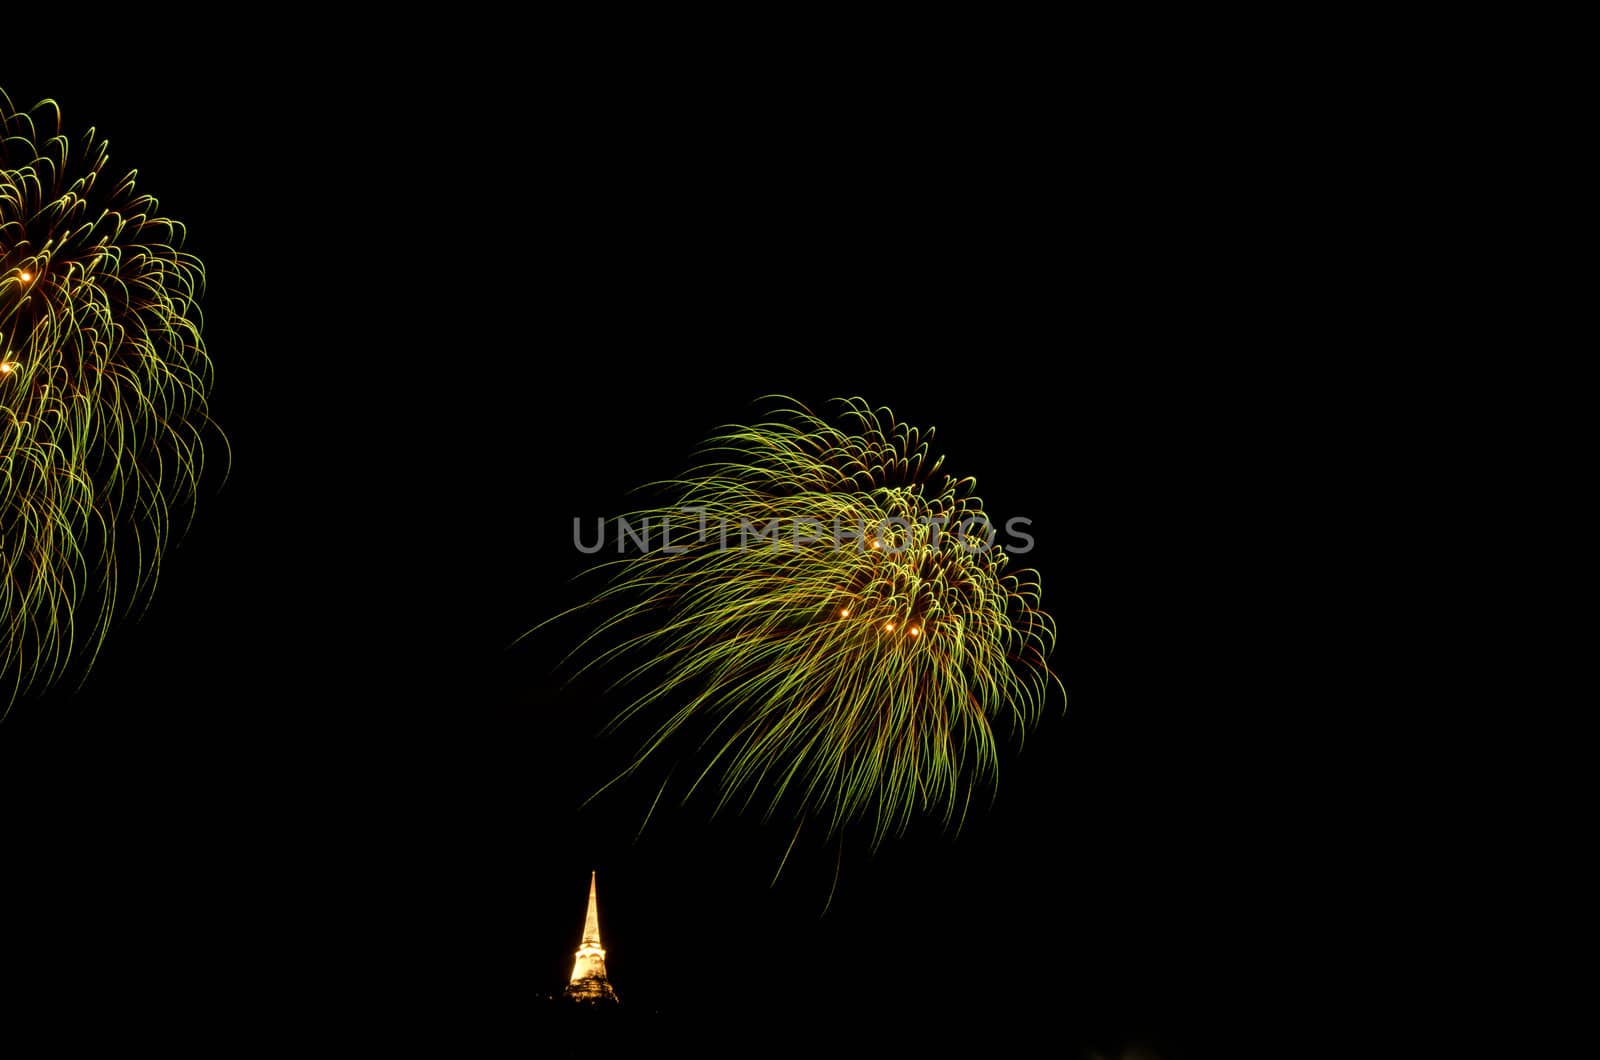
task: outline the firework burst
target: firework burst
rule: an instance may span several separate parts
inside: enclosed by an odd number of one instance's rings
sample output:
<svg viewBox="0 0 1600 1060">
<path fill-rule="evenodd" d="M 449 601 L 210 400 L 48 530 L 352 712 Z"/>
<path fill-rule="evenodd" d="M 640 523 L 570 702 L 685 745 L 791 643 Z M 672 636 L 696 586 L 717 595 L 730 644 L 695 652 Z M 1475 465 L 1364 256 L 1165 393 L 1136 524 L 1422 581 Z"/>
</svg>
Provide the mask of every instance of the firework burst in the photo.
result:
<svg viewBox="0 0 1600 1060">
<path fill-rule="evenodd" d="M 168 540 L 191 518 L 210 422 L 206 409 L 211 377 L 197 302 L 205 279 L 200 261 L 181 250 L 184 228 L 159 214 L 156 199 L 135 192 L 134 174 L 110 171 L 107 143 L 90 132 L 77 142 L 62 134 L 60 110 L 49 100 L 20 113 L 0 90 L 0 681 L 0 709 L 21 692 L 54 684 L 76 658 L 90 665 L 114 618 L 148 596 Z"/>
<path fill-rule="evenodd" d="M 615 722 L 649 718 L 649 732 L 631 770 L 687 738 L 691 792 L 709 782 L 716 786 L 716 810 L 757 808 L 768 817 L 787 806 L 801 820 L 825 821 L 831 835 L 858 819 L 871 821 L 874 843 L 905 830 L 914 815 L 931 815 L 959 829 L 977 783 L 995 777 L 997 723 L 1020 734 L 1037 718 L 1056 680 L 1048 665 L 1056 627 L 1040 606 L 1040 585 L 1033 570 L 1010 572 L 971 480 L 947 475 L 928 447 L 932 433 L 909 428 L 857 398 L 839 402 L 834 423 L 785 398 L 771 418 L 754 426 L 726 428 L 708 443 L 705 464 L 663 485 L 671 502 L 619 522 L 647 546 L 606 566 L 614 578 L 590 605 L 610 612 L 575 655 L 588 658 L 581 669 L 621 668 L 620 683 L 642 690 Z"/>
</svg>

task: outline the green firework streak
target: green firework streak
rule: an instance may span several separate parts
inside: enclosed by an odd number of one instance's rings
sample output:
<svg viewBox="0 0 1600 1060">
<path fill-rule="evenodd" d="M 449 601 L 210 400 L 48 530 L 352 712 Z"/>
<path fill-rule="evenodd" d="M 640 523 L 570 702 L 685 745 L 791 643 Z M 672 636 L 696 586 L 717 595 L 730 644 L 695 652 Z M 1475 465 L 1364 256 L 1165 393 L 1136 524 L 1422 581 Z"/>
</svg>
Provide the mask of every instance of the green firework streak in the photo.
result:
<svg viewBox="0 0 1600 1060">
<path fill-rule="evenodd" d="M 1004 550 L 982 541 L 976 527 L 989 525 L 970 479 L 953 478 L 929 451 L 931 433 L 909 428 L 859 399 L 840 400 L 836 424 L 785 398 L 766 422 L 724 429 L 708 443 L 704 464 L 661 486 L 671 503 L 632 514 L 623 522 L 636 532 L 648 524 L 649 547 L 603 566 L 612 580 L 584 610 L 600 608 L 607 616 L 574 653 L 584 669 L 621 673 L 617 683 L 641 690 L 613 724 L 644 722 L 648 733 L 629 773 L 657 755 L 680 757 L 691 779 L 689 791 L 714 784 L 717 811 L 793 812 L 799 820 L 826 821 L 830 836 L 857 820 L 872 821 L 873 844 L 905 831 L 914 815 L 930 815 L 959 830 L 977 785 L 996 777 L 998 723 L 1020 735 L 1036 720 L 1057 681 L 1048 664 L 1056 634 L 1033 570 L 1010 571 Z"/>
<path fill-rule="evenodd" d="M 21 113 L 0 90 L 0 681 L 0 713 L 20 694 L 56 683 L 75 660 L 90 666 L 115 618 L 137 606 L 155 584 L 166 543 L 192 519 L 206 438 L 216 434 L 206 411 L 213 370 L 203 343 L 198 303 L 205 279 L 200 260 L 182 251 L 184 227 L 159 215 L 156 199 L 135 192 L 133 172 L 118 174 L 108 169 L 108 145 L 91 131 L 77 143 L 62 134 L 60 110 L 49 100 Z"/>
</svg>

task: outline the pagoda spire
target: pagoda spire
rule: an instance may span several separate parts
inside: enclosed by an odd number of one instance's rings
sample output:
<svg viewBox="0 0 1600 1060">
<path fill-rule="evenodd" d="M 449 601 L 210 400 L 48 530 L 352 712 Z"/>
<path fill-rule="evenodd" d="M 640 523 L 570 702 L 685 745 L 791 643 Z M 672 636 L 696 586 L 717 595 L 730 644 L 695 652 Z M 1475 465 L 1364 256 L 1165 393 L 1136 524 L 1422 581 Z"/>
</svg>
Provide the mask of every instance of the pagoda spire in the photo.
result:
<svg viewBox="0 0 1600 1060">
<path fill-rule="evenodd" d="M 619 1000 L 607 977 L 604 961 L 605 952 L 600 943 L 596 873 L 592 871 L 587 909 L 581 943 L 575 954 L 575 961 L 571 978 L 564 995 L 573 1000 L 587 1002 L 615 1002 Z"/>
<path fill-rule="evenodd" d="M 582 943 L 592 943 L 598 946 L 600 942 L 597 896 L 596 872 L 592 870 L 587 910 Z"/>
</svg>

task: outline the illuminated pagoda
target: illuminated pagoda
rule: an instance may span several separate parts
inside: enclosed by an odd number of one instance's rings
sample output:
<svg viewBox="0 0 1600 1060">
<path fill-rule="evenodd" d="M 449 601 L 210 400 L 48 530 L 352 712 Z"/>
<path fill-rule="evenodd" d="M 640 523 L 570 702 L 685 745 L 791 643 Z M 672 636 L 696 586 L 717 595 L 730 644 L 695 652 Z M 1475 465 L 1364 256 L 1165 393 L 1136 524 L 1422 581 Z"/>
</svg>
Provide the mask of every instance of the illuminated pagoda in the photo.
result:
<svg viewBox="0 0 1600 1060">
<path fill-rule="evenodd" d="M 607 977 L 604 960 L 605 952 L 600 943 L 595 872 L 592 871 L 587 910 L 581 944 L 576 953 L 571 979 L 563 994 L 570 1000 L 589 1003 L 618 1003 L 618 998 Z"/>
</svg>

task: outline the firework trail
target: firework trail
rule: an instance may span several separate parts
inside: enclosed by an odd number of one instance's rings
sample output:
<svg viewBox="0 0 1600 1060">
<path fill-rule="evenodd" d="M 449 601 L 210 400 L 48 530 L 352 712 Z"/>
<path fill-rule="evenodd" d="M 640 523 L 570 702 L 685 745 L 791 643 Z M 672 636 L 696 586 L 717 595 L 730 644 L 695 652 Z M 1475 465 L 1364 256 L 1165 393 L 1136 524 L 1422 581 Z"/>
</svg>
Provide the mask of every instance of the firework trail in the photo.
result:
<svg viewBox="0 0 1600 1060">
<path fill-rule="evenodd" d="M 49 100 L 21 113 L 0 89 L 0 683 L 0 714 L 22 693 L 58 682 L 74 659 L 91 666 L 114 618 L 133 609 L 155 583 L 166 543 L 192 519 L 206 436 L 214 433 L 206 408 L 212 372 L 201 335 L 202 264 L 182 249 L 183 225 L 160 216 L 156 199 L 135 192 L 134 173 L 110 170 L 107 144 L 91 130 L 77 142 L 62 134 L 60 110 Z"/>
<path fill-rule="evenodd" d="M 628 773 L 684 739 L 699 746 L 676 770 L 689 772 L 688 793 L 710 780 L 717 787 L 716 810 L 758 808 L 768 818 L 786 805 L 799 820 L 826 821 L 830 836 L 856 820 L 871 820 L 874 844 L 907 828 L 914 814 L 930 814 L 959 829 L 977 783 L 995 778 L 997 722 L 1021 734 L 1037 718 L 1057 679 L 1048 666 L 1056 626 L 1040 608 L 1040 583 L 1031 569 L 1011 573 L 969 479 L 952 477 L 929 451 L 931 433 L 909 428 L 859 399 L 840 400 L 835 424 L 787 398 L 769 420 L 725 429 L 708 443 L 705 463 L 663 486 L 671 503 L 631 515 L 617 525 L 647 546 L 604 566 L 613 579 L 580 613 L 599 608 L 607 615 L 574 654 L 581 672 L 603 666 L 639 693 L 614 724 L 647 718 L 651 730 Z"/>
</svg>

